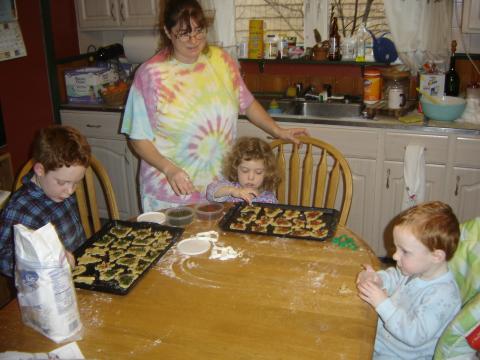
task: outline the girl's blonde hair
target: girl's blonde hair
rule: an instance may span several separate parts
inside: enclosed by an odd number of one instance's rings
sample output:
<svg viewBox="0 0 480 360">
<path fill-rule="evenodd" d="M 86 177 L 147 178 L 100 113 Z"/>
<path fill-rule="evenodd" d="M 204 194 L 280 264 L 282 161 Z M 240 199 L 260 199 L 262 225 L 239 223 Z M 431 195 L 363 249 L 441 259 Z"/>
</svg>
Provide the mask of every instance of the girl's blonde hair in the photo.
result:
<svg viewBox="0 0 480 360">
<path fill-rule="evenodd" d="M 268 143 L 258 138 L 252 137 L 241 137 L 236 142 L 230 151 L 224 159 L 223 166 L 223 174 L 226 179 L 233 182 L 238 182 L 238 167 L 242 160 L 250 161 L 251 160 L 263 160 L 265 167 L 265 174 L 262 189 L 268 191 L 274 191 L 280 181 L 280 177 L 279 177 L 274 154 Z"/>
</svg>

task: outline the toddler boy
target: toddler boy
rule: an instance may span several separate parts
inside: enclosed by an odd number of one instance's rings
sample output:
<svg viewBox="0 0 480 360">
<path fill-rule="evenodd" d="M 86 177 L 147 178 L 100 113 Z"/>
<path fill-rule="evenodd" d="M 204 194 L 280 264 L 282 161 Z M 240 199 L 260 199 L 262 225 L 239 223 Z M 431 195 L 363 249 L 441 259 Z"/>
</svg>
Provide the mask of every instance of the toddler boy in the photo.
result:
<svg viewBox="0 0 480 360">
<path fill-rule="evenodd" d="M 72 252 L 85 242 L 86 238 L 81 222 L 77 206 L 76 197 L 72 196 L 78 183 L 83 179 L 86 169 L 89 165 L 91 150 L 86 138 L 75 129 L 68 126 L 53 125 L 40 131 L 33 145 L 33 168 L 22 180 L 22 187 L 13 193 L 11 199 L 0 214 L 0 273 L 13 278 L 14 272 L 14 238 L 13 225 L 22 224 L 31 229 L 35 230 L 50 222 L 54 225 L 58 235 L 68 252 Z M 71 253 L 67 253 L 71 264 L 73 260 Z"/>
<path fill-rule="evenodd" d="M 369 265 L 358 275 L 357 284 L 360 298 L 372 306 L 379 315 L 373 359 L 432 359 L 437 341 L 445 328 L 460 309 L 461 301 L 459 290 L 452 273 L 449 271 L 447 261 L 452 258 L 459 241 L 459 223 L 451 208 L 442 202 L 436 201 L 418 205 L 406 210 L 394 219 L 393 236 L 396 249 L 393 258 L 397 263 L 396 268 L 375 272 Z"/>
</svg>

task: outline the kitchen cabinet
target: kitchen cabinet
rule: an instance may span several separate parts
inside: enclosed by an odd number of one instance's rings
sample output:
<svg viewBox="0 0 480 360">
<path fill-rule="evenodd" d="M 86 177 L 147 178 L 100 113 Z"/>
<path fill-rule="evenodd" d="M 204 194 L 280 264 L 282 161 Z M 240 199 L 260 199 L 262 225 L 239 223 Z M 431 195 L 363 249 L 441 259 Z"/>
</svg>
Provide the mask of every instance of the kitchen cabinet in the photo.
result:
<svg viewBox="0 0 480 360">
<path fill-rule="evenodd" d="M 158 7 L 159 0 L 75 0 L 78 26 L 80 30 L 118 30 L 141 29 L 153 29 L 158 23 L 159 12 Z"/>
<path fill-rule="evenodd" d="M 464 221 L 475 217 L 480 216 L 480 159 L 479 155 L 480 143 L 480 139 L 471 137 L 456 137 L 454 144 L 453 159 L 453 164 L 452 175 L 447 189 L 449 201 L 458 216 L 460 221 Z"/>
<path fill-rule="evenodd" d="M 343 153 L 350 165 L 353 177 L 353 199 L 347 225 L 367 242 L 378 256 L 392 256 L 391 220 L 401 211 L 405 183 L 403 174 L 405 149 L 408 144 L 422 144 L 425 148 L 426 176 L 426 188 L 425 201 L 438 200 L 448 203 L 455 212 L 461 223 L 480 214 L 480 138 L 476 136 L 464 136 L 439 130 L 396 130 L 391 128 L 346 126 L 291 122 L 282 118 L 281 127 L 305 127 L 311 135 L 330 143 Z M 248 120 L 240 119 L 238 123 L 238 136 L 258 136 L 271 142 L 271 137 L 253 125 Z"/>
<path fill-rule="evenodd" d="M 104 166 L 110 178 L 115 194 L 120 214 L 121 219 L 129 219 L 139 214 L 139 199 L 136 180 L 138 165 L 138 160 L 131 152 L 128 147 L 127 141 L 124 135 L 119 133 L 121 122 L 121 112 L 115 112 L 85 111 L 69 110 L 60 110 L 62 124 L 73 126 L 86 136 L 93 153 Z M 107 208 L 103 199 L 99 198 L 99 209 L 101 217 L 107 218 Z M 98 191 L 100 191 L 100 186 L 97 182 Z"/>
<path fill-rule="evenodd" d="M 11 157 L 9 153 L 5 153 L 5 154 L 0 155 L 0 190 L 12 191 L 10 190 L 12 190 L 14 178 L 12 166 Z"/>
<path fill-rule="evenodd" d="M 477 0 L 463 0 L 462 23 L 462 33 L 480 33 L 480 2 Z"/>
</svg>

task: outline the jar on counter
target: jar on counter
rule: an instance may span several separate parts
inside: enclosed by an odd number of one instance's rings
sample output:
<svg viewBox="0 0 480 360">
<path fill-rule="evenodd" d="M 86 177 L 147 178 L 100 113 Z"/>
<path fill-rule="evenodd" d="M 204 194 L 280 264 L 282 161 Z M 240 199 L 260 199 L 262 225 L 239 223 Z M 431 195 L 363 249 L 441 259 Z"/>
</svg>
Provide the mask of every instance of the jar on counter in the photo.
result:
<svg viewBox="0 0 480 360">
<path fill-rule="evenodd" d="M 391 67 L 386 69 L 382 70 L 382 81 L 383 85 L 382 94 L 382 98 L 388 101 L 389 89 L 391 88 L 395 81 L 399 83 L 397 84 L 402 87 L 405 95 L 407 99 L 415 99 L 416 94 L 409 94 L 410 84 L 410 73 L 407 71 L 398 71 L 395 67 Z"/>
<path fill-rule="evenodd" d="M 278 55 L 278 39 L 276 35 L 269 34 L 266 38 L 265 44 L 264 57 L 266 59 L 276 59 Z"/>
<path fill-rule="evenodd" d="M 392 84 L 388 89 L 388 108 L 392 110 L 397 110 L 403 108 L 406 104 L 406 98 L 405 91 L 403 87 L 398 80 L 394 80 Z"/>
<path fill-rule="evenodd" d="M 364 103 L 369 104 L 374 104 L 380 100 L 381 92 L 381 80 L 380 71 L 376 69 L 365 69 L 363 82 L 364 88 L 364 94 L 363 99 Z"/>
</svg>

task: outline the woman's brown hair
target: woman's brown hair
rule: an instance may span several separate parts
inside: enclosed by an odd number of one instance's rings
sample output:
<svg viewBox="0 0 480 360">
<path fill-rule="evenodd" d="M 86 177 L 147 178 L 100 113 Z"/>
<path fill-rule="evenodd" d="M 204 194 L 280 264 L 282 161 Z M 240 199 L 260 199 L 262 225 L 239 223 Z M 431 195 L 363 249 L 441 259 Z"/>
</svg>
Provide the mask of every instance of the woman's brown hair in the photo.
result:
<svg viewBox="0 0 480 360">
<path fill-rule="evenodd" d="M 85 137 L 79 131 L 72 127 L 59 125 L 54 125 L 40 130 L 34 141 L 33 148 L 33 160 L 43 165 L 46 172 L 58 169 L 64 166 L 68 167 L 74 165 L 80 165 L 88 168 L 91 155 L 91 149 Z"/>
<path fill-rule="evenodd" d="M 238 182 L 238 167 L 243 160 L 249 161 L 252 160 L 264 160 L 265 172 L 264 181 L 262 187 L 263 190 L 274 191 L 280 181 L 280 177 L 279 177 L 274 154 L 268 143 L 258 138 L 252 137 L 241 137 L 236 142 L 230 151 L 224 159 L 223 166 L 223 174 L 226 179 L 233 182 Z"/>
<path fill-rule="evenodd" d="M 440 201 L 433 201 L 420 204 L 405 210 L 396 217 L 393 222 L 393 226 L 403 226 L 408 228 L 416 238 L 420 241 L 431 251 L 438 249 L 444 251 L 446 256 L 447 261 L 451 259 L 457 247 L 460 234 L 459 224 L 458 220 L 450 206 Z"/>
<path fill-rule="evenodd" d="M 191 20 L 193 20 L 199 28 L 207 29 L 208 23 L 203 10 L 201 6 L 197 0 L 168 0 L 165 5 L 164 11 L 160 16 L 160 24 L 162 25 L 161 34 L 164 47 L 169 48 L 171 53 L 173 50 L 173 44 L 165 31 L 172 32 L 172 28 L 179 24 L 188 33 L 192 33 Z M 203 51 L 204 53 L 208 53 L 208 44 Z"/>
</svg>

